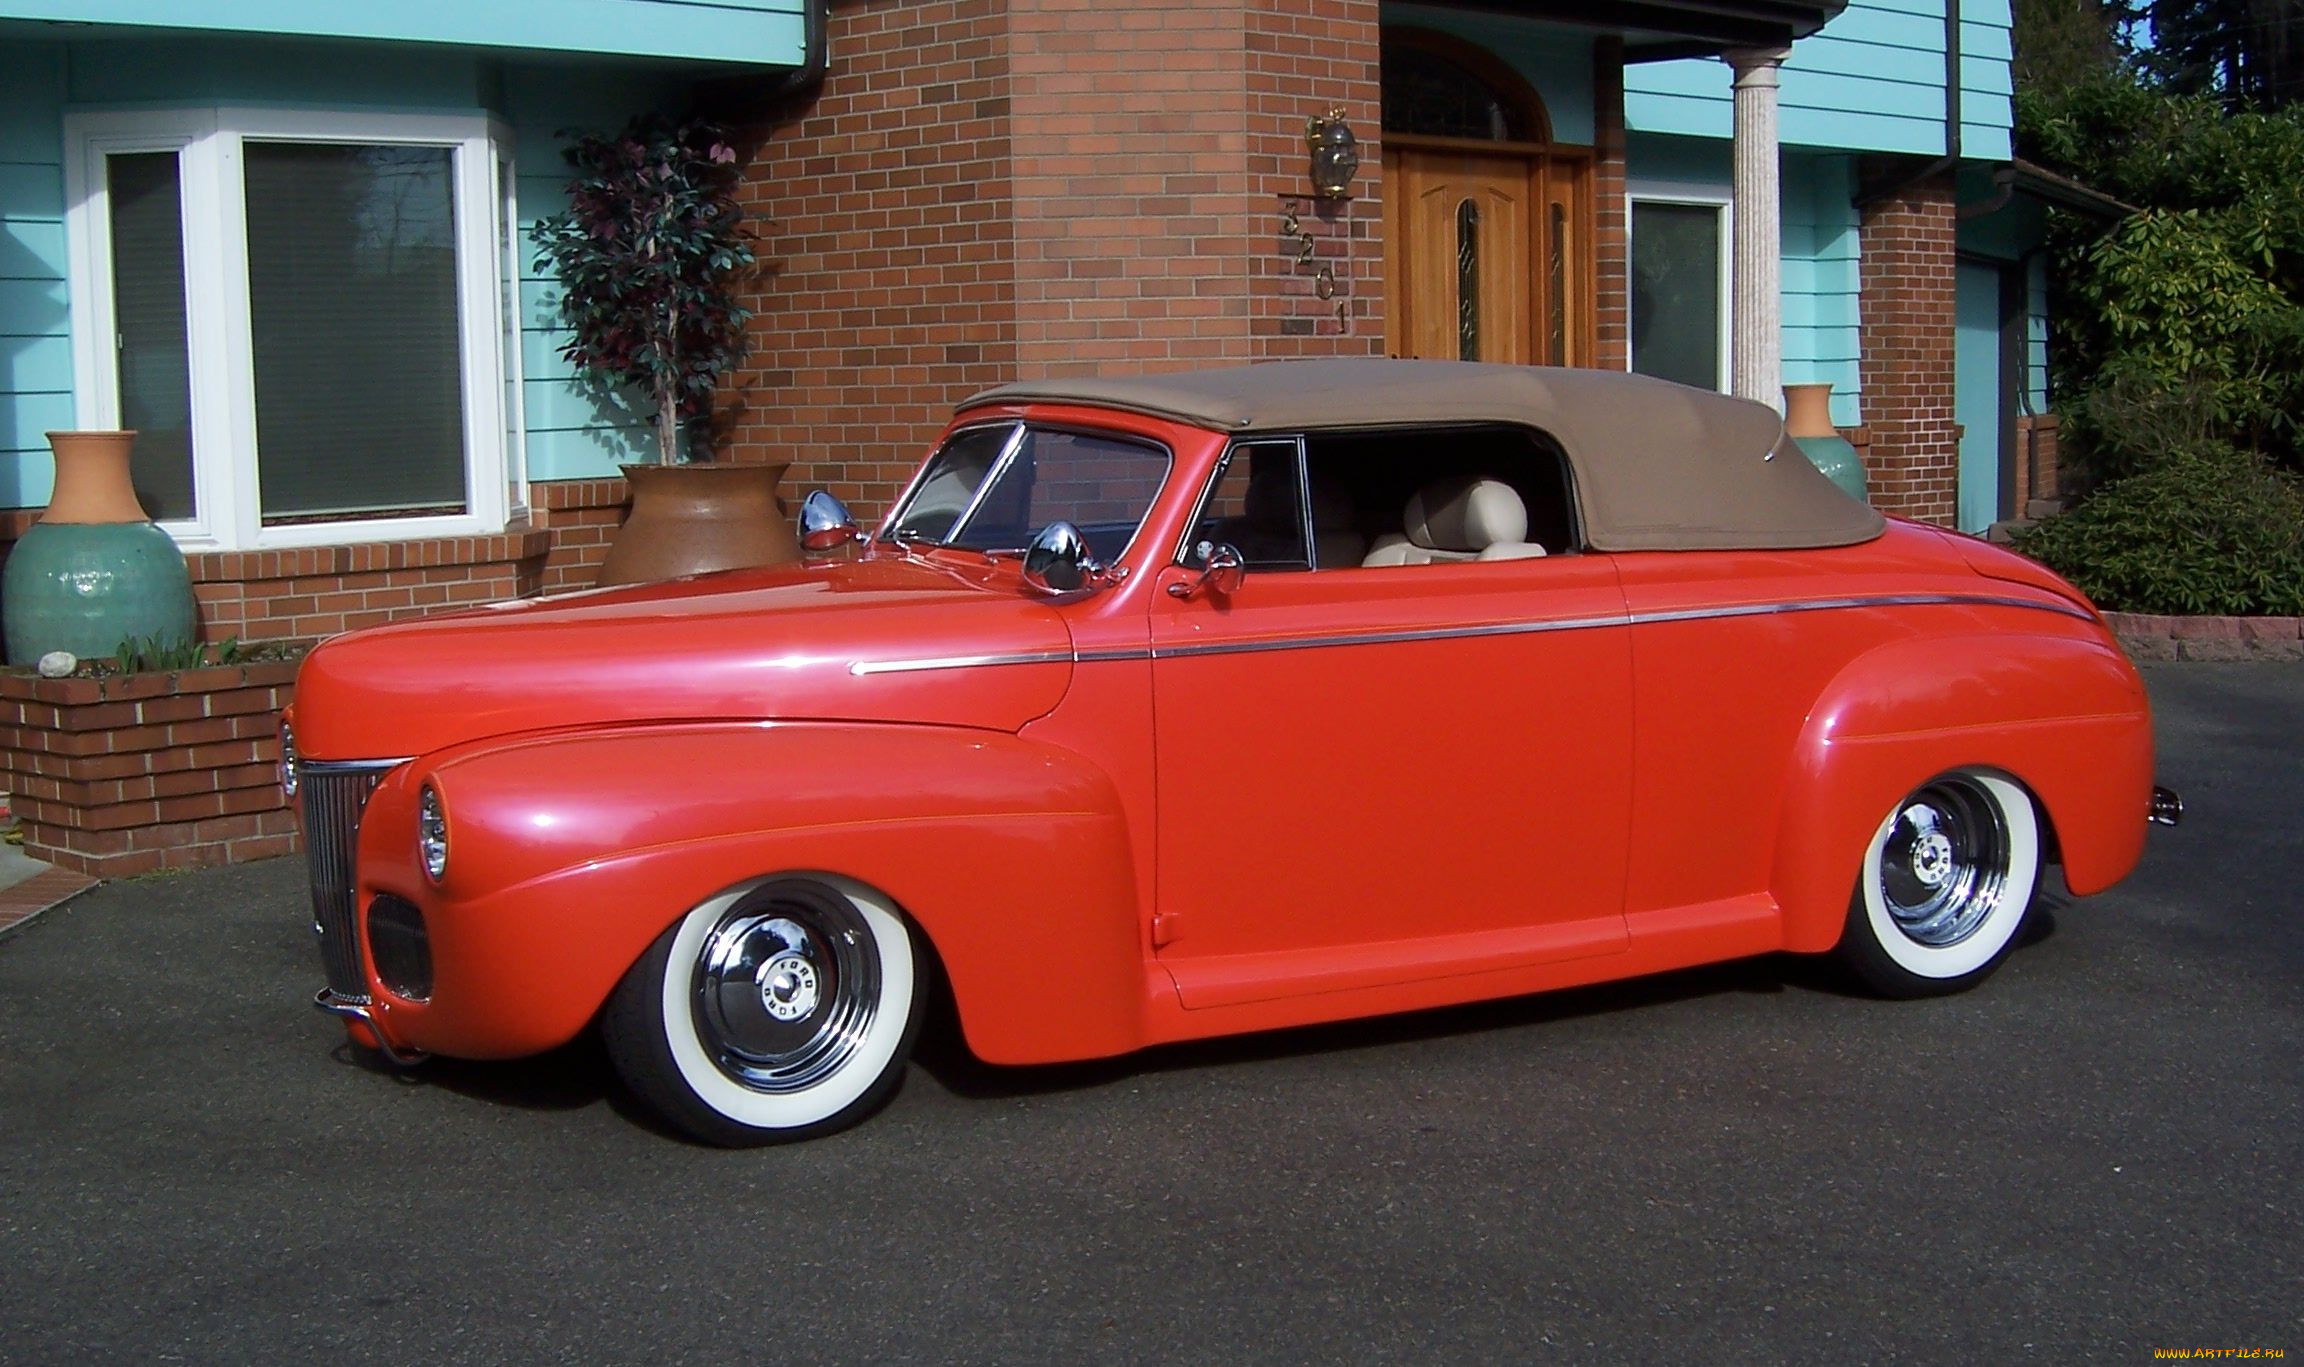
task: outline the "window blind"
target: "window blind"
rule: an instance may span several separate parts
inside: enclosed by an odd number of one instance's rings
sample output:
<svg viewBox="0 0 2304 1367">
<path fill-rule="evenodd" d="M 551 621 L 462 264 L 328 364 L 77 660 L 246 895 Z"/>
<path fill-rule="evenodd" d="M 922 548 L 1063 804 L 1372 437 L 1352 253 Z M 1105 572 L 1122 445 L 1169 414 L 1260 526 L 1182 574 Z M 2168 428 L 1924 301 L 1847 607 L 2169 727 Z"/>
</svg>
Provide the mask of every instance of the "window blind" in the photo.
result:
<svg viewBox="0 0 2304 1367">
<path fill-rule="evenodd" d="M 248 140 L 243 146 L 260 502 L 266 525 L 323 518 L 463 511 L 467 507 L 452 158 L 448 148 Z"/>
</svg>

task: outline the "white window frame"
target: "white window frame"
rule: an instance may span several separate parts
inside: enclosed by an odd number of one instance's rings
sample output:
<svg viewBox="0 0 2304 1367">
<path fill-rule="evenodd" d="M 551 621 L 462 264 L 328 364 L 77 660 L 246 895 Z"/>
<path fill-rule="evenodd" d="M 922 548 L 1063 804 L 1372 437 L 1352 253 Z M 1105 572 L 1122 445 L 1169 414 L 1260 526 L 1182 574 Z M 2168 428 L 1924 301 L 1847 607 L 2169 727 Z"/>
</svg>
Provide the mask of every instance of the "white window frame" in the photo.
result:
<svg viewBox="0 0 2304 1367">
<path fill-rule="evenodd" d="M 1703 182 L 1650 179 L 1630 180 L 1625 198 L 1624 221 L 1628 291 L 1632 256 L 1634 204 L 1645 203 L 1711 208 L 1719 211 L 1719 256 L 1716 277 L 1719 283 L 1718 368 L 1714 389 L 1722 393 L 1730 392 L 1734 297 L 1733 260 L 1734 205 L 1732 188 Z M 1629 373 L 1635 361 L 1627 332 L 1626 368 Z M 1627 321 L 1630 326 L 1630 301 L 1627 297 Z"/>
<path fill-rule="evenodd" d="M 153 110 L 73 111 L 64 117 L 68 291 L 74 350 L 75 420 L 84 429 L 120 426 L 115 312 L 105 157 L 116 153 L 176 151 L 180 157 L 196 516 L 160 523 L 186 549 L 257 550 L 495 534 L 525 508 L 524 427 L 520 396 L 517 246 L 509 130 L 482 114 L 371 113 L 336 110 L 220 107 Z M 250 139 L 267 142 L 359 143 L 447 148 L 451 153 L 467 512 L 264 527 L 260 506 L 243 146 Z"/>
</svg>

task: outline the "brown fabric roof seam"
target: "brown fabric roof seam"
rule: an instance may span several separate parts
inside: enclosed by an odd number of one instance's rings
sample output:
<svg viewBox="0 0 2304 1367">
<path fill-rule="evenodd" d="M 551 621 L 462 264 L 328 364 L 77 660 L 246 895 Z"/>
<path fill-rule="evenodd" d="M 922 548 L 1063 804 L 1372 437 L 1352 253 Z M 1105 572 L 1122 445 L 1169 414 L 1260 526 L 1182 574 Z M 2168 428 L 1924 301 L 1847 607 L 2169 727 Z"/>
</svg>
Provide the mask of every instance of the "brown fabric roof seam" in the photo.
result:
<svg viewBox="0 0 2304 1367">
<path fill-rule="evenodd" d="M 1589 546 L 1602 551 L 1805 548 L 1856 544 L 1881 536 L 1886 524 L 1879 512 L 1845 495 L 1807 460 L 1768 406 L 1645 376 L 1589 369 L 1369 358 L 1271 362 L 1239 367 L 1135 376 L 1026 380 L 976 394 L 959 411 L 994 405 L 1058 404 L 1121 409 L 1239 435 L 1494 423 L 1537 428 L 1561 444 L 1573 468 Z"/>
</svg>

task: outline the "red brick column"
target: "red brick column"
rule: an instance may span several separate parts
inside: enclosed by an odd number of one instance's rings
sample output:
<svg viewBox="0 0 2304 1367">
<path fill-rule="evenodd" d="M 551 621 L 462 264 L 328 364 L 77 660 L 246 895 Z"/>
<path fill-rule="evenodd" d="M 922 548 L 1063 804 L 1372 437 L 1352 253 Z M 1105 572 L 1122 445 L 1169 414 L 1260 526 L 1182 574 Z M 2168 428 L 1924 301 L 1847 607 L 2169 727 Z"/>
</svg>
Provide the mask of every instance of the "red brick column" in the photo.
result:
<svg viewBox="0 0 2304 1367">
<path fill-rule="evenodd" d="M 1596 350 L 1591 363 L 1599 369 L 1622 370 L 1629 369 L 1629 250 L 1627 220 L 1626 142 L 1623 109 L 1623 51 L 1621 39 L 1605 35 L 1594 43 L 1594 172 L 1593 177 Z"/>
<path fill-rule="evenodd" d="M 753 310 L 751 360 L 724 393 L 728 453 L 736 460 L 792 459 L 783 488 L 789 501 L 826 486 L 870 522 L 914 466 L 960 397 L 1016 376 L 1016 240 L 1011 152 L 1012 104 L 1010 5 L 1003 0 L 861 0 L 829 8 L 830 71 L 813 103 L 780 123 L 743 131 L 754 147 L 740 193 L 760 238 L 761 267 L 746 301 Z"/>
<path fill-rule="evenodd" d="M 1955 351 L 1955 225 L 1953 184 L 1948 176 L 1921 182 L 1866 208 L 1861 227 L 1860 299 L 1862 419 L 1871 437 L 1866 460 L 1873 500 L 1882 510 L 1949 526 L 1955 521 L 1958 457 L 1954 411 Z"/>
<path fill-rule="evenodd" d="M 1013 378 L 1186 367 L 1295 355 L 1378 354 L 1383 349 L 1377 0 L 1151 0 L 1127 5 L 1076 0 L 863 0 L 831 8 L 829 78 L 810 108 L 756 135 L 742 195 L 762 227 L 764 267 L 752 291 L 754 357 L 730 389 L 729 451 L 737 459 L 794 458 L 787 494 L 827 485 L 867 520 L 878 514 L 966 394 Z M 1334 207 L 1309 202 L 1305 123 L 1337 105 L 1364 142 L 1354 198 Z"/>
<path fill-rule="evenodd" d="M 1385 336 L 1379 13 L 1374 0 L 1254 0 L 1246 14 L 1245 83 L 1251 201 L 1250 326 L 1254 359 L 1383 354 Z M 1359 172 L 1346 198 L 1320 201 L 1310 190 L 1307 122 L 1338 108 L 1358 140 Z"/>
</svg>

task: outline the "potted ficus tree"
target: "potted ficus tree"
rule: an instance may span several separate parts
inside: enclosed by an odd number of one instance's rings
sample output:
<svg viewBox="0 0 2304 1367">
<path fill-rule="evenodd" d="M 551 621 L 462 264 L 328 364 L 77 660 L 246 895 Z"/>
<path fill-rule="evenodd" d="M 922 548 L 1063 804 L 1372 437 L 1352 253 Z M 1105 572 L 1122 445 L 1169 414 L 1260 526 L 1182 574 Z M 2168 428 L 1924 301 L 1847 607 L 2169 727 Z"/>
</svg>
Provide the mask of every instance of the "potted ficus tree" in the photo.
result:
<svg viewBox="0 0 2304 1367">
<path fill-rule="evenodd" d="M 622 467 L 632 489 L 632 509 L 601 570 L 601 583 L 640 582 L 689 572 L 798 559 L 798 549 L 774 490 L 783 465 L 731 465 L 689 461 L 682 441 L 708 426 L 716 389 L 745 356 L 747 311 L 735 288 L 755 259 L 736 192 L 738 155 L 720 127 L 648 113 L 613 135 L 582 134 L 564 152 L 575 173 L 568 187 L 568 207 L 536 224 L 537 266 L 560 282 L 559 315 L 567 334 L 560 353 L 607 397 L 636 398 L 653 410 L 655 462 Z"/>
</svg>

